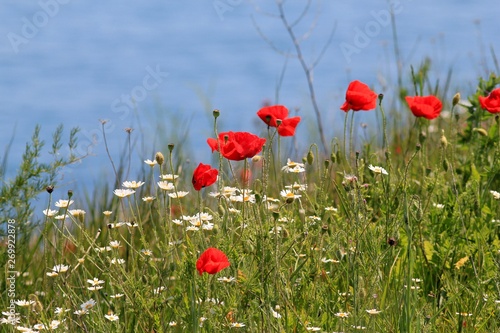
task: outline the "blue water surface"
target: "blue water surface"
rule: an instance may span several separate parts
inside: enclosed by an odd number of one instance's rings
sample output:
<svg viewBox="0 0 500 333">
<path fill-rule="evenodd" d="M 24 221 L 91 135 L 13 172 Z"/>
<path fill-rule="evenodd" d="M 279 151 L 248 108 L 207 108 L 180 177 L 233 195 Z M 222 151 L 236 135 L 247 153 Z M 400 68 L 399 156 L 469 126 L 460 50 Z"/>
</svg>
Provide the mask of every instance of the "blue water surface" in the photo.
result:
<svg viewBox="0 0 500 333">
<path fill-rule="evenodd" d="M 135 144 L 132 164 L 137 165 L 170 142 L 178 145 L 186 143 L 183 134 L 189 129 L 189 146 L 193 164 L 210 161 L 211 153 L 205 141 L 213 132 L 212 108 L 221 109 L 219 130 L 244 130 L 260 133 L 265 129 L 255 113 L 265 101 L 283 103 L 303 117 L 297 136 L 297 145 L 304 150 L 317 139 L 311 131 L 316 121 L 311 105 L 307 82 L 294 49 L 274 1 L 213 0 L 201 1 L 150 0 L 146 2 L 120 1 L 45 0 L 35 1 L 3 0 L 0 8 L 0 151 L 6 151 L 9 140 L 14 136 L 7 167 L 7 178 L 14 175 L 36 123 L 42 125 L 42 136 L 50 144 L 50 136 L 60 122 L 68 129 L 77 125 L 81 130 L 79 155 L 90 153 L 80 164 L 63 170 L 61 175 L 63 188 L 90 186 L 100 177 L 112 175 L 102 136 L 100 119 L 106 119 L 107 137 L 112 158 L 119 160 L 126 138 L 125 128 L 134 128 L 132 135 Z M 453 68 L 452 87 L 467 93 L 473 91 L 478 76 L 485 75 L 494 68 L 490 48 L 498 52 L 498 0 L 486 0 L 472 3 L 464 0 L 421 1 L 347 0 L 313 1 L 306 15 L 293 28 L 299 38 L 306 35 L 301 45 L 304 58 L 309 64 L 322 53 L 322 58 L 314 70 L 314 82 L 327 140 L 340 136 L 345 114 L 338 108 L 343 102 L 346 87 L 351 80 L 358 79 L 389 95 L 396 90 L 397 70 L 393 30 L 389 18 L 389 9 L 393 10 L 403 76 L 408 77 L 411 65 L 418 67 L 428 55 L 433 61 L 431 78 L 445 81 L 448 69 Z M 299 17 L 307 1 L 284 1 L 285 16 L 291 24 Z M 326 51 L 322 51 L 332 30 L 334 34 Z"/>
</svg>

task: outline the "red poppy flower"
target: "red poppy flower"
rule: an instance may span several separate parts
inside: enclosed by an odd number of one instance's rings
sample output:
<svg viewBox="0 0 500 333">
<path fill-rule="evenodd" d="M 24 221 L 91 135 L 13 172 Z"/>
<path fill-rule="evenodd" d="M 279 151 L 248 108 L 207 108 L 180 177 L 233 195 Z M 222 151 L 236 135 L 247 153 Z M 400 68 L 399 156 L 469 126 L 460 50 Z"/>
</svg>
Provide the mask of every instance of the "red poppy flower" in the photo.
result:
<svg viewBox="0 0 500 333">
<path fill-rule="evenodd" d="M 492 91 L 487 97 L 479 96 L 479 100 L 481 107 L 491 113 L 500 113 L 500 88 L 497 88 Z"/>
<path fill-rule="evenodd" d="M 417 117 L 424 117 L 428 119 L 433 119 L 439 116 L 442 109 L 442 104 L 440 100 L 436 97 L 432 95 L 428 96 L 418 96 L 412 97 L 408 96 L 405 98 L 412 113 Z"/>
<path fill-rule="evenodd" d="M 221 250 L 214 248 L 209 248 L 203 252 L 199 258 L 196 263 L 196 268 L 201 276 L 205 271 L 209 274 L 215 274 L 220 271 L 229 266 L 230 264 L 226 255 Z"/>
<path fill-rule="evenodd" d="M 200 191 L 204 187 L 209 186 L 216 182 L 218 174 L 218 170 L 213 168 L 209 165 L 204 164 L 200 163 L 197 168 L 193 171 L 192 183 L 196 191 Z"/>
<path fill-rule="evenodd" d="M 377 94 L 370 89 L 367 85 L 357 80 L 350 83 L 346 92 L 345 103 L 339 108 L 347 113 L 350 110 L 357 111 L 362 110 L 366 111 L 371 110 L 376 108 Z"/>
<path fill-rule="evenodd" d="M 296 127 L 302 118 L 299 117 L 287 118 L 289 113 L 288 109 L 284 106 L 280 105 L 276 105 L 272 106 L 267 106 L 260 109 L 257 114 L 268 126 L 273 127 L 277 127 L 278 133 L 281 136 L 294 136 Z M 281 123 L 278 127 L 277 122 L 278 119 L 281 120 Z"/>
<path fill-rule="evenodd" d="M 237 161 L 252 157 L 259 153 L 267 140 L 247 132 L 225 132 L 219 133 L 219 139 L 208 138 L 207 142 L 213 152 L 216 150 L 220 152 L 226 159 Z"/>
</svg>

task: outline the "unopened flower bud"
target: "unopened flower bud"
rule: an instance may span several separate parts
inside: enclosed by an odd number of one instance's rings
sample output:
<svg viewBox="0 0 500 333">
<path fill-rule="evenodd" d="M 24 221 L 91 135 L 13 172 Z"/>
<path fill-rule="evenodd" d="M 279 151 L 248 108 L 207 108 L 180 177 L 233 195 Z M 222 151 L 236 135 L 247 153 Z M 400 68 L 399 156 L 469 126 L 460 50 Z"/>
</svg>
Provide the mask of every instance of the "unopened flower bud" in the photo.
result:
<svg viewBox="0 0 500 333">
<path fill-rule="evenodd" d="M 46 187 L 46 191 L 50 194 L 53 192 L 54 188 L 54 186 L 50 185 Z"/>
<path fill-rule="evenodd" d="M 220 114 L 220 111 L 217 109 L 214 109 L 213 111 L 213 115 L 216 120 L 219 116 Z"/>
<path fill-rule="evenodd" d="M 174 148 L 174 144 L 173 143 L 169 143 L 171 144 L 168 144 L 168 149 L 170 153 L 172 152 Z"/>
<path fill-rule="evenodd" d="M 162 153 L 161 152 L 157 152 L 155 156 L 155 159 L 158 164 L 161 165 L 164 163 L 164 157 Z"/>
<path fill-rule="evenodd" d="M 336 158 L 337 160 L 335 153 L 332 153 L 330 156 L 330 160 L 332 163 L 336 163 Z"/>
<path fill-rule="evenodd" d="M 293 197 L 287 197 L 285 202 L 287 203 L 285 204 L 290 204 L 294 202 L 295 198 Z"/>
<path fill-rule="evenodd" d="M 452 101 L 452 105 L 454 106 L 458 104 L 461 98 L 460 93 L 457 92 L 454 96 Z"/>
<path fill-rule="evenodd" d="M 328 169 L 330 162 L 330 161 L 326 159 L 325 161 L 324 159 L 324 163 L 325 169 Z M 334 156 L 333 154 L 332 156 Z"/>
<path fill-rule="evenodd" d="M 225 209 L 222 205 L 218 205 L 218 212 L 220 216 L 224 216 L 226 213 Z"/>
<path fill-rule="evenodd" d="M 445 159 L 443 159 L 443 169 L 446 171 L 448 171 L 448 161 Z"/>
<path fill-rule="evenodd" d="M 425 132 L 421 132 L 419 135 L 419 141 L 422 145 L 425 141 L 427 136 Z"/>
<path fill-rule="evenodd" d="M 487 136 L 488 134 L 486 130 L 482 128 L 475 128 L 474 127 L 473 132 L 477 132 L 479 134 L 483 136 Z"/>
<path fill-rule="evenodd" d="M 312 164 L 314 160 L 314 155 L 312 151 L 310 149 L 307 155 L 307 162 L 309 165 L 313 165 Z"/>
<path fill-rule="evenodd" d="M 448 142 L 444 134 L 444 129 L 442 132 L 442 135 L 440 139 L 441 146 L 445 149 L 448 144 Z"/>
<path fill-rule="evenodd" d="M 73 195 L 73 191 L 72 190 L 68 190 L 68 198 L 71 198 Z"/>
<path fill-rule="evenodd" d="M 262 183 L 260 179 L 257 179 L 253 182 L 254 190 L 256 193 L 260 193 L 262 190 Z"/>
</svg>

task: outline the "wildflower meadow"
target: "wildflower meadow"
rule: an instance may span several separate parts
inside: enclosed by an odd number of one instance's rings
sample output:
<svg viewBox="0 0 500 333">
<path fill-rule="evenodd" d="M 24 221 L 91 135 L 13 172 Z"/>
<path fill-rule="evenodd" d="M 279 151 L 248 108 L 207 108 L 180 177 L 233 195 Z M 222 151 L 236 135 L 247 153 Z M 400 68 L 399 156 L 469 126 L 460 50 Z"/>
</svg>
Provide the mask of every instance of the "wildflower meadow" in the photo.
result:
<svg viewBox="0 0 500 333">
<path fill-rule="evenodd" d="M 394 86 L 392 101 L 376 90 L 376 80 L 363 82 L 355 79 L 345 84 L 345 100 L 337 106 L 344 130 L 329 132 L 330 126 L 319 121 L 322 110 L 313 99 L 312 111 L 295 114 L 290 105 L 269 103 L 254 111 L 259 127 L 240 132 L 219 125 L 221 118 L 238 117 L 233 113 L 213 109 L 211 135 L 206 137 L 206 151 L 212 153 L 210 160 L 201 160 L 181 150 L 180 140 L 167 143 L 162 150 L 150 152 L 150 159 L 111 160 L 109 166 L 115 177 L 97 185 L 94 193 L 62 192 L 58 186 L 58 171 L 84 158 L 72 153 L 78 145 L 78 129 L 72 129 L 66 142 L 62 125 L 56 129 L 48 153 L 40 136 L 40 127 L 36 126 L 31 142 L 28 142 L 16 175 L 3 181 L 0 192 L 0 260 L 5 278 L 0 280 L 0 332 L 360 332 L 500 332 L 500 76 L 494 73 L 475 82 L 475 91 L 467 96 L 430 81 L 425 67 L 405 69 L 411 83 L 406 87 Z M 365 136 L 356 119 L 362 115 L 374 115 L 373 132 Z M 300 136 L 297 127 L 318 120 L 310 137 Z M 133 176 L 127 170 L 132 164 L 142 170 Z M 310 72 L 305 72 L 314 97 Z M 62 149 L 71 153 L 64 158 L 59 153 Z M 105 126 L 102 120 L 103 138 L 106 146 Z M 199 135 L 196 128 L 188 135 Z"/>
</svg>

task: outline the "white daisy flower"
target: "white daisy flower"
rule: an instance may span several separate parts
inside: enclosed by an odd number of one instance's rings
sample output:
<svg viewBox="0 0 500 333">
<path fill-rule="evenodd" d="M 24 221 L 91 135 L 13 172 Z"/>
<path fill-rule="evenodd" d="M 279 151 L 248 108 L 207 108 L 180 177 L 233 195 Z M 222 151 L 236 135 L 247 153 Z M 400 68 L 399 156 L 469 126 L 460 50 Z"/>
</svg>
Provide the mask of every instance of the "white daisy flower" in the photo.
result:
<svg viewBox="0 0 500 333">
<path fill-rule="evenodd" d="M 105 318 L 111 321 L 115 321 L 119 320 L 119 317 L 112 312 L 111 312 L 106 315 L 104 315 Z"/>
<path fill-rule="evenodd" d="M 182 198 L 186 196 L 186 195 L 190 193 L 187 191 L 178 191 L 176 192 L 168 193 L 168 196 L 172 198 Z"/>
<path fill-rule="evenodd" d="M 162 190 L 169 191 L 173 191 L 175 188 L 173 183 L 166 181 L 161 181 L 157 182 L 158 188 L 159 186 Z"/>
<path fill-rule="evenodd" d="M 43 209 L 43 214 L 46 216 L 51 217 L 55 216 L 58 212 L 58 210 L 45 209 L 44 211 Z"/>
<path fill-rule="evenodd" d="M 123 198 L 131 195 L 135 193 L 135 191 L 131 189 L 115 189 L 113 192 L 115 195 L 121 198 Z"/>
<path fill-rule="evenodd" d="M 96 305 L 96 301 L 92 299 L 91 299 L 86 302 L 80 305 L 80 308 L 87 311 L 94 307 Z"/>
<path fill-rule="evenodd" d="M 17 305 L 21 307 L 28 307 L 36 303 L 34 302 L 36 301 L 28 300 L 16 300 L 18 301 L 13 302 Z"/>
<path fill-rule="evenodd" d="M 172 181 L 176 180 L 179 176 L 178 175 L 166 174 L 162 174 L 164 175 L 160 175 L 160 179 L 168 181 Z"/>
<path fill-rule="evenodd" d="M 305 172 L 305 165 L 302 163 L 294 162 L 289 159 L 288 158 L 287 163 L 283 168 L 282 166 L 282 171 L 284 171 L 288 173 L 300 173 Z"/>
<path fill-rule="evenodd" d="M 124 181 L 122 184 L 123 187 L 132 189 L 136 189 L 142 186 L 145 183 L 142 181 Z"/>
<path fill-rule="evenodd" d="M 92 280 L 88 279 L 87 282 L 93 286 L 95 286 L 105 283 L 105 281 L 104 280 L 100 280 L 97 278 L 93 278 Z"/>
<path fill-rule="evenodd" d="M 387 171 L 383 168 L 379 166 L 374 166 L 370 164 L 368 167 L 369 169 L 375 173 L 380 174 L 388 175 Z"/>
<path fill-rule="evenodd" d="M 149 166 L 153 167 L 158 164 L 156 160 L 153 160 L 147 159 L 143 161 L 145 162 L 144 163 L 148 164 Z"/>
<path fill-rule="evenodd" d="M 75 201 L 71 200 L 63 200 L 61 199 L 56 202 L 55 201 L 55 206 L 61 208 L 66 208 L 70 206 Z"/>
</svg>

